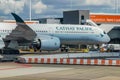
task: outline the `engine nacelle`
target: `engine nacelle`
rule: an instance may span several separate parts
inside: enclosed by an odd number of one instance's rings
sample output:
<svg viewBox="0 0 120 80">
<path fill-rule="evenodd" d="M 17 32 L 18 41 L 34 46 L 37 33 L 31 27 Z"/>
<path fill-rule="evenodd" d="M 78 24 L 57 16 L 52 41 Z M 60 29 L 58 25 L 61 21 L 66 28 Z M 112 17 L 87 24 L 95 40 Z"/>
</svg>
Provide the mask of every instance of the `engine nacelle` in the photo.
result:
<svg viewBox="0 0 120 80">
<path fill-rule="evenodd" d="M 42 50 L 51 51 L 49 50 L 53 51 L 51 50 L 56 50 L 60 48 L 60 39 L 59 38 L 50 36 L 51 37 L 49 37 L 42 39 L 38 39 L 37 42 L 35 42 L 37 41 L 33 42 L 33 46 L 38 49 Z"/>
</svg>

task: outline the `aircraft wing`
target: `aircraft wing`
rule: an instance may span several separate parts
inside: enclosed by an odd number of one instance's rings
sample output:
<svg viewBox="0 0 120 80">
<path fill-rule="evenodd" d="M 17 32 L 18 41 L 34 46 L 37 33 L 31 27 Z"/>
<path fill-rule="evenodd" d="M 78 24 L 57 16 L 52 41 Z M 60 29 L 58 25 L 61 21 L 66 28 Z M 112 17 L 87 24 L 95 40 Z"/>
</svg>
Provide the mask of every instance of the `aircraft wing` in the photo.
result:
<svg viewBox="0 0 120 80">
<path fill-rule="evenodd" d="M 16 27 L 13 31 L 12 29 L 12 32 L 3 39 L 5 41 L 3 42 L 8 42 L 14 40 L 12 41 L 17 41 L 18 43 L 29 42 L 33 41 L 37 35 L 35 32 L 36 31 L 34 31 L 27 25 L 25 23 L 19 16 L 14 13 L 11 13 L 15 19 L 16 21 L 17 26 Z"/>
</svg>

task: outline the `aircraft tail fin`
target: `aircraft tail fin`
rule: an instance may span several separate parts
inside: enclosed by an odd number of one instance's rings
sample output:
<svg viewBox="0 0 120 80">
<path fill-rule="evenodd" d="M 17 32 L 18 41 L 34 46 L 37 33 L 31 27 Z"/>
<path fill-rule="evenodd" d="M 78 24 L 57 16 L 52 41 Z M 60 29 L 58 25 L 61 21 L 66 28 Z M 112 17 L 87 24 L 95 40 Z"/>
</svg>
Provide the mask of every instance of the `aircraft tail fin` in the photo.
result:
<svg viewBox="0 0 120 80">
<path fill-rule="evenodd" d="M 22 19 L 17 15 L 15 13 L 11 13 L 14 17 L 17 23 L 26 23 L 22 20 L 24 19 Z"/>
</svg>

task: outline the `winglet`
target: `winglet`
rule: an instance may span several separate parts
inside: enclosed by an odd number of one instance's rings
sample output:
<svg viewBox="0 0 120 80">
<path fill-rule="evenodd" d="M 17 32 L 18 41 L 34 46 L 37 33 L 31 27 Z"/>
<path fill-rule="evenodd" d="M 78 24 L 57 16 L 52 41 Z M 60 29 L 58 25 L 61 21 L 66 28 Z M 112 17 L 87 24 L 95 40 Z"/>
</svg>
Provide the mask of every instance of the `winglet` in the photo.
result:
<svg viewBox="0 0 120 80">
<path fill-rule="evenodd" d="M 22 20 L 24 19 L 22 19 L 17 15 L 15 13 L 11 13 L 15 19 L 16 21 L 16 23 L 26 23 Z"/>
</svg>

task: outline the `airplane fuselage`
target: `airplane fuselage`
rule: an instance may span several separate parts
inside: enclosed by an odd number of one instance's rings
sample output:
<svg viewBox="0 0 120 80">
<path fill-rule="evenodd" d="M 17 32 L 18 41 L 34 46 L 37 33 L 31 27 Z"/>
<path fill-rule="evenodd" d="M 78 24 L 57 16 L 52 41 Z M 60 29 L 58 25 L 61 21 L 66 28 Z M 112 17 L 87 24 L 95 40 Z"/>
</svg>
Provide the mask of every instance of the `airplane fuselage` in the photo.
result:
<svg viewBox="0 0 120 80">
<path fill-rule="evenodd" d="M 60 39 L 61 44 L 97 44 L 106 43 L 110 41 L 110 38 L 109 37 L 104 31 L 97 27 L 85 25 L 72 25 L 56 24 L 28 24 L 28 25 L 32 30 L 36 32 L 37 36 L 38 37 L 42 35 L 43 36 L 47 35 L 57 37 Z M 12 23 L 0 23 L 0 39 L 5 38 L 5 36 L 11 33 L 13 29 L 14 30 L 16 28 L 16 24 Z"/>
</svg>

